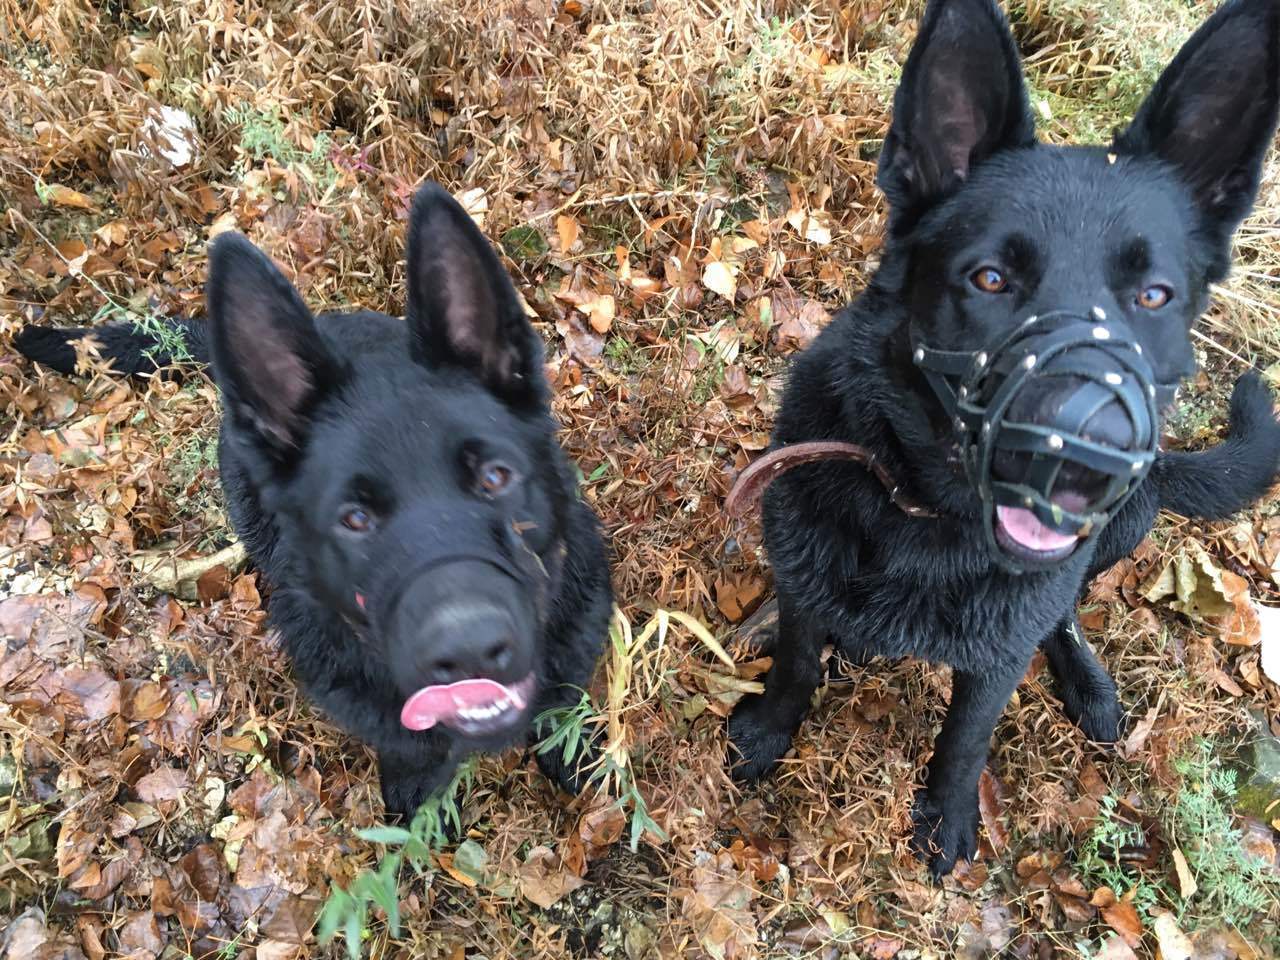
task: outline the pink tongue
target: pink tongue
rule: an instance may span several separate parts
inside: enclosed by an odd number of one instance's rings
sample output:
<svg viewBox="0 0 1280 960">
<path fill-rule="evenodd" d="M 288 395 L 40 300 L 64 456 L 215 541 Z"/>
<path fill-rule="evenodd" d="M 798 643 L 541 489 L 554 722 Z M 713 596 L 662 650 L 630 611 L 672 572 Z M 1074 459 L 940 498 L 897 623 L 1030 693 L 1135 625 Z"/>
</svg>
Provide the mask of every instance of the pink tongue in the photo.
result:
<svg viewBox="0 0 1280 960">
<path fill-rule="evenodd" d="M 452 684 L 428 686 L 414 693 L 404 704 L 401 715 L 401 725 L 416 731 L 426 730 L 442 720 L 456 716 L 459 710 L 491 705 L 506 700 L 519 709 L 523 709 L 525 705 L 523 696 L 515 690 L 491 679 L 481 678 L 460 681 Z"/>
<path fill-rule="evenodd" d="M 1074 535 L 1061 533 L 1050 528 L 1040 521 L 1032 511 L 1028 509 L 998 505 L 997 510 L 998 521 L 1008 536 L 1019 544 L 1033 550 L 1046 551 L 1058 549 L 1074 543 L 1078 538 Z"/>
</svg>

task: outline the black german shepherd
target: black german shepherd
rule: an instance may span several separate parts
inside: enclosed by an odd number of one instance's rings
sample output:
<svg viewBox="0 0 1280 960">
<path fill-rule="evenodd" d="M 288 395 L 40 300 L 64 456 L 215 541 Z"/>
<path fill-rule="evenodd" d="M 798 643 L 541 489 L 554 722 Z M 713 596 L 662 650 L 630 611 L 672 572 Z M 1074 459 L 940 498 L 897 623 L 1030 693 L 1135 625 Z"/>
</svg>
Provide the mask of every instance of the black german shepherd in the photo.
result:
<svg viewBox="0 0 1280 960">
<path fill-rule="evenodd" d="M 612 600 L 605 549 L 595 516 L 577 496 L 574 475 L 555 438 L 541 345 L 497 256 L 463 209 L 440 186 L 426 185 L 416 197 L 408 230 L 408 321 L 369 311 L 313 316 L 292 286 L 265 255 L 239 234 L 222 235 L 211 245 L 206 321 L 182 324 L 190 351 L 210 360 L 221 393 L 220 474 L 234 528 L 271 589 L 269 608 L 302 687 L 337 723 L 378 750 L 384 804 L 390 812 L 410 817 L 472 751 L 501 749 L 529 736 L 538 712 L 574 701 L 586 686 L 604 642 Z M 169 360 L 145 355 L 157 343 L 126 325 L 94 329 L 25 328 L 15 342 L 21 352 L 64 373 L 75 366 L 74 340 L 93 333 L 118 372 L 144 373 Z M 578 779 L 555 752 L 538 755 L 544 771 L 572 791 Z"/>
<path fill-rule="evenodd" d="M 907 516 L 870 470 L 845 462 L 806 463 L 781 474 L 765 495 L 765 535 L 779 598 L 779 633 L 765 692 L 741 701 L 728 725 L 743 780 L 766 775 L 787 750 L 820 679 L 819 653 L 828 636 L 851 658 L 914 655 L 953 667 L 950 708 L 914 808 L 915 846 L 939 877 L 976 850 L 977 785 L 995 723 L 1038 647 L 1046 651 L 1066 712 L 1093 741 L 1114 742 L 1122 717 L 1114 683 L 1084 642 L 1074 607 L 1085 583 L 1136 547 L 1162 508 L 1193 517 L 1222 518 L 1250 505 L 1268 490 L 1280 468 L 1280 433 L 1269 392 L 1254 373 L 1235 385 L 1227 442 L 1201 454 L 1156 453 L 1161 413 L 1194 365 L 1188 331 L 1229 266 L 1232 234 L 1253 203 L 1277 119 L 1280 19 L 1278 0 L 1230 0 L 1203 25 L 1168 66 L 1131 122 L 1108 147 L 1050 147 L 1037 142 L 1014 41 L 994 0 L 931 0 L 904 70 L 877 176 L 891 210 L 882 263 L 867 288 L 795 362 L 772 440 L 775 448 L 807 441 L 843 441 L 865 447 L 934 518 Z"/>
</svg>

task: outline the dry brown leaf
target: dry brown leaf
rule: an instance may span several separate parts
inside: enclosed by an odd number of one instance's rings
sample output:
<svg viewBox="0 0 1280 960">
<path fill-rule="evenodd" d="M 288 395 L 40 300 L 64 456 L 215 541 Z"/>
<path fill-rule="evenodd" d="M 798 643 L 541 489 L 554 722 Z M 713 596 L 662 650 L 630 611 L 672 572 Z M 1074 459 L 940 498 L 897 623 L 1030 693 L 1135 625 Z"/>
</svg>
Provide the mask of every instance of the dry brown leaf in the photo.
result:
<svg viewBox="0 0 1280 960">
<path fill-rule="evenodd" d="M 993 852 L 997 856 L 1001 855 L 1008 845 L 1008 828 L 1004 821 L 1003 787 L 985 766 L 979 780 L 979 809 L 986 832 L 986 838 L 990 842 Z"/>
<path fill-rule="evenodd" d="M 734 300 L 737 284 L 737 267 L 722 261 L 713 261 L 705 265 L 702 277 L 703 284 L 710 290 L 730 301 Z"/>
<path fill-rule="evenodd" d="M 71 208 L 95 211 L 99 209 L 97 204 L 88 196 L 67 186 L 59 184 L 46 184 L 43 189 L 43 194 L 47 201 L 56 205 Z"/>
<path fill-rule="evenodd" d="M 757 935 L 756 919 L 750 905 L 759 892 L 735 866 L 731 855 L 725 851 L 716 854 L 700 851 L 695 854 L 690 888 L 683 893 L 683 914 L 692 926 L 694 934 L 705 950 L 714 957 L 730 960 L 747 956 L 754 952 Z"/>
<path fill-rule="evenodd" d="M 1113 933 L 1106 938 L 1098 952 L 1091 955 L 1099 960 L 1137 960 L 1137 955 L 1129 944 L 1119 934 Z"/>
<path fill-rule="evenodd" d="M 543 909 L 548 909 L 565 896 L 582 886 L 585 881 L 573 871 L 547 846 L 537 846 L 530 850 L 518 873 L 521 892 L 524 897 Z"/>
<path fill-rule="evenodd" d="M 1143 932 L 1142 922 L 1133 904 L 1125 901 L 1118 901 L 1101 908 L 1102 917 L 1107 924 L 1121 936 L 1130 947 L 1137 947 L 1142 938 Z"/>
<path fill-rule="evenodd" d="M 574 217 L 567 215 L 558 215 L 555 222 L 560 245 L 560 251 L 565 254 L 569 253 L 578 240 L 580 228 L 578 222 Z"/>
<path fill-rule="evenodd" d="M 1190 870 L 1187 860 L 1181 850 L 1176 847 L 1171 851 L 1179 886 L 1179 893 L 1183 900 L 1189 900 L 1197 891 L 1198 885 Z"/>
<path fill-rule="evenodd" d="M 1180 928 L 1172 914 L 1165 912 L 1156 917 L 1153 922 L 1153 929 L 1159 948 L 1161 960 L 1193 960 L 1195 950 L 1190 940 Z"/>
<path fill-rule="evenodd" d="M 162 766 L 138 780 L 135 791 L 139 799 L 145 803 L 154 804 L 164 801 L 180 800 L 185 794 L 188 784 L 186 773 L 169 766 Z"/>
</svg>

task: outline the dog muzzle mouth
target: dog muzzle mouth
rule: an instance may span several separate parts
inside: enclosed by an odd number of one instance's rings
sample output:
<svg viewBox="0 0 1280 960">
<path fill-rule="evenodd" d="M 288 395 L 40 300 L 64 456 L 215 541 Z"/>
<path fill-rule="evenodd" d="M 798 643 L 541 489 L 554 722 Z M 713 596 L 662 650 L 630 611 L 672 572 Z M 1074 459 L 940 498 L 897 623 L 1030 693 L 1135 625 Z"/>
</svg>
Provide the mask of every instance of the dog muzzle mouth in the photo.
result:
<svg viewBox="0 0 1280 960">
<path fill-rule="evenodd" d="M 1062 311 L 1026 317 L 1018 327 L 981 350 L 954 351 L 931 348 L 912 332 L 913 362 L 923 373 L 951 421 L 968 481 L 981 498 L 985 544 L 995 563 L 1013 574 L 1055 568 L 1095 538 L 1142 482 L 1154 463 L 1159 437 L 1158 390 L 1153 371 L 1132 331 L 1096 310 L 1089 316 Z M 1122 446 L 1097 436 L 1098 416 L 1101 412 L 1127 436 Z"/>
</svg>

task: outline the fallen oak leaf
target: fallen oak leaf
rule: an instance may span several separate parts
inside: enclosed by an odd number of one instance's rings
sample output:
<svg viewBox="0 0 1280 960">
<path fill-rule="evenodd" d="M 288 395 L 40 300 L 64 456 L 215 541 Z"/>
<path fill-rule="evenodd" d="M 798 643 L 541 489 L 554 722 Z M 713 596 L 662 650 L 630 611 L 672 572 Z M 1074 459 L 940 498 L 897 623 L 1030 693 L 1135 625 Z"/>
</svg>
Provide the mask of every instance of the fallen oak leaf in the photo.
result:
<svg viewBox="0 0 1280 960">
<path fill-rule="evenodd" d="M 163 766 L 140 778 L 135 786 L 135 791 L 139 799 L 146 803 L 153 804 L 164 801 L 180 800 L 185 794 L 188 785 L 185 773 L 170 766 Z"/>
<path fill-rule="evenodd" d="M 538 846 L 531 849 L 519 869 L 518 876 L 521 895 L 543 909 L 548 909 L 569 893 L 583 886 L 585 880 L 568 868 L 562 859 L 546 846 Z"/>
<path fill-rule="evenodd" d="M 1132 903 L 1121 900 L 1102 907 L 1101 911 L 1104 921 L 1123 938 L 1126 944 L 1131 947 L 1137 947 L 1141 941 L 1143 933 L 1143 927 L 1141 919 Z"/>
</svg>

